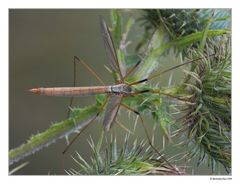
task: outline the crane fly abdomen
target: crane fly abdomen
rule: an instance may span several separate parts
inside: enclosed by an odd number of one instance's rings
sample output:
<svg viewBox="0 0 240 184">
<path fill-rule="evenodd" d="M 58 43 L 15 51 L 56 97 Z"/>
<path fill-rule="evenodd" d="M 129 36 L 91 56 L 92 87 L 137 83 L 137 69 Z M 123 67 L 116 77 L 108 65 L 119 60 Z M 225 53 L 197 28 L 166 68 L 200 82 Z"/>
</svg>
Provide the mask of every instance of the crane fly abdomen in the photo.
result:
<svg viewBox="0 0 240 184">
<path fill-rule="evenodd" d="M 132 89 L 131 87 L 125 84 L 117 84 L 119 85 L 107 86 L 99 86 L 79 87 L 62 87 L 40 88 L 35 88 L 28 90 L 32 93 L 41 95 L 52 96 L 86 96 L 90 95 L 103 94 L 110 93 L 114 95 L 121 95 L 126 96 L 131 95 Z"/>
<path fill-rule="evenodd" d="M 61 87 L 43 88 L 35 88 L 28 90 L 31 92 L 35 94 L 50 96 L 83 96 L 99 94 L 110 93 L 111 91 L 110 87 L 108 86 L 94 86 L 90 87 Z"/>
</svg>

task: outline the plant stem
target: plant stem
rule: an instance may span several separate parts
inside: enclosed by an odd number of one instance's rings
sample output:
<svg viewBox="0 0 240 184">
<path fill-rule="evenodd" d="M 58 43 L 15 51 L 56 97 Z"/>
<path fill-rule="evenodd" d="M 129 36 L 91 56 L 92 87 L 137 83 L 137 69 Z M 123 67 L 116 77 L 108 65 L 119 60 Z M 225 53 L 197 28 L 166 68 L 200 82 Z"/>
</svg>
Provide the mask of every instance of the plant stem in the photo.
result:
<svg viewBox="0 0 240 184">
<path fill-rule="evenodd" d="M 97 105 L 93 105 L 80 109 L 80 113 L 76 113 L 67 119 L 63 121 L 56 123 L 52 125 L 45 131 L 32 136 L 27 142 L 14 149 L 10 150 L 9 155 L 9 163 L 10 165 L 17 161 L 38 151 L 45 147 L 46 147 L 55 142 L 57 141 L 55 140 L 61 139 L 66 137 L 73 132 L 82 128 L 94 114 L 96 114 L 98 110 Z"/>
</svg>

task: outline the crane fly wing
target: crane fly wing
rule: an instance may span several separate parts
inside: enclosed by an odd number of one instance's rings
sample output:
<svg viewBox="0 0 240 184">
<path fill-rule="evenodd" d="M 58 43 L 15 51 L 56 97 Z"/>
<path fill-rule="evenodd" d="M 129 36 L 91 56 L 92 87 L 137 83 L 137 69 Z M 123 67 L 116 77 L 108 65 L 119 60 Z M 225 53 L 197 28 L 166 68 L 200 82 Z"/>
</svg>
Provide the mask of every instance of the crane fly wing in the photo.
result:
<svg viewBox="0 0 240 184">
<path fill-rule="evenodd" d="M 101 29 L 105 47 L 107 56 L 109 60 L 110 64 L 112 68 L 115 72 L 119 72 L 118 64 L 118 60 L 116 52 L 111 36 L 108 26 L 107 27 L 106 23 L 102 17 L 100 20 Z"/>
<path fill-rule="evenodd" d="M 104 129 L 107 133 L 109 131 L 115 119 L 121 103 L 122 97 L 123 96 L 119 96 L 114 95 L 110 96 L 110 97 L 109 101 L 107 105 L 104 119 L 103 124 Z"/>
<path fill-rule="evenodd" d="M 100 22 L 102 34 L 104 41 L 105 48 L 107 57 L 108 57 L 108 60 L 114 72 L 115 72 L 119 73 L 121 81 L 123 81 L 123 75 L 125 75 L 122 70 L 119 63 L 116 51 L 111 34 L 107 25 L 103 18 L 100 17 Z"/>
</svg>

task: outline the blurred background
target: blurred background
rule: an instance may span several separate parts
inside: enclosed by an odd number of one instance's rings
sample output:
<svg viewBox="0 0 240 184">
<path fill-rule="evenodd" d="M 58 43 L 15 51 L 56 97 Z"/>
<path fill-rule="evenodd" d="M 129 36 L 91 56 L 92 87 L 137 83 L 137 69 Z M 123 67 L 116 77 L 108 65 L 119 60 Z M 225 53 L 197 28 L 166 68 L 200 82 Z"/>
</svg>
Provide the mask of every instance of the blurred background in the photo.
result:
<svg viewBox="0 0 240 184">
<path fill-rule="evenodd" d="M 52 123 L 60 121 L 66 118 L 70 98 L 39 96 L 31 94 L 27 90 L 36 87 L 42 87 L 73 86 L 73 56 L 77 56 L 81 58 L 91 66 L 108 85 L 113 83 L 112 77 L 103 65 L 107 65 L 103 40 L 101 36 L 99 21 L 99 15 L 103 16 L 109 25 L 109 10 L 52 10 L 48 9 L 44 10 L 37 10 L 11 9 L 9 12 L 9 149 L 13 149 L 25 142 L 30 136 L 47 129 Z M 62 152 L 66 145 L 66 141 L 63 139 L 25 159 L 11 166 L 9 170 L 26 161 L 31 162 L 15 174 L 39 175 L 54 174 L 67 174 L 63 171 L 76 165 L 70 156 L 76 149 L 84 158 L 88 159 L 91 154 L 90 148 L 86 140 L 91 136 L 96 141 L 101 133 L 102 123 L 101 118 L 83 133 L 70 150 L 69 154 L 63 156 Z M 78 64 L 77 77 L 77 86 L 88 86 L 99 85 L 98 81 L 84 68 Z M 95 103 L 95 97 L 83 97 L 75 100 L 74 104 L 83 107 Z M 202 167 L 194 168 L 194 172 L 200 174 L 209 174 L 209 169 L 203 166 Z M 136 30 L 130 34 L 132 40 L 136 39 L 141 30 Z M 146 138 L 141 127 L 136 136 Z M 170 149 L 169 151 L 173 154 L 179 153 L 179 149 Z M 128 118 L 127 113 L 121 112 L 121 118 Z M 168 77 L 161 79 L 163 83 L 168 83 Z M 131 116 L 129 122 L 134 122 L 134 116 Z M 124 135 L 125 131 L 121 130 L 123 132 L 118 135 Z M 145 116 L 146 122 L 150 121 Z"/>
<path fill-rule="evenodd" d="M 73 56 L 78 56 L 88 63 L 102 78 L 106 83 L 111 84 L 111 76 L 104 68 L 106 57 L 99 24 L 99 15 L 102 15 L 108 22 L 108 17 L 109 11 L 105 10 L 9 10 L 9 40 L 10 50 L 9 55 L 10 59 L 9 66 L 9 85 L 10 91 L 9 108 L 9 148 L 11 149 L 16 147 L 23 143 L 32 135 L 45 130 L 53 123 L 65 119 L 67 115 L 67 110 L 69 103 L 69 98 L 38 96 L 31 94 L 26 90 L 36 87 L 73 86 Z M 62 152 L 66 145 L 66 141 L 64 139 L 26 159 L 30 161 L 29 165 L 21 170 L 18 174 L 64 174 L 61 160 L 68 160 L 72 161 L 69 156 L 62 158 Z M 80 64 L 78 67 L 77 80 L 78 85 L 85 86 L 97 85 L 99 83 Z M 82 107 L 95 103 L 94 97 L 84 97 L 79 100 L 75 100 L 77 105 Z M 83 141 L 80 148 L 77 143 L 79 149 L 88 150 L 87 141 Z M 68 167 L 67 164 L 63 167 Z"/>
</svg>

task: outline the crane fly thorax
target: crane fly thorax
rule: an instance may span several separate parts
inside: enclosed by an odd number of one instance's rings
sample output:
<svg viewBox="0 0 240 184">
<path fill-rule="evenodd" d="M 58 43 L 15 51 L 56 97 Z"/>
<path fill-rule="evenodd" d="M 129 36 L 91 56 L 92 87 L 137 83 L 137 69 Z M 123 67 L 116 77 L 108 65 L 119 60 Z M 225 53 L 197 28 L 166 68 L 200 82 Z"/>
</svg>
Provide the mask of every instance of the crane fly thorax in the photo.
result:
<svg viewBox="0 0 240 184">
<path fill-rule="evenodd" d="M 132 88 L 129 86 L 125 84 L 116 84 L 118 85 L 110 86 L 111 90 L 111 92 L 117 95 L 123 94 L 121 95 L 127 96 L 131 94 L 132 92 Z"/>
</svg>

